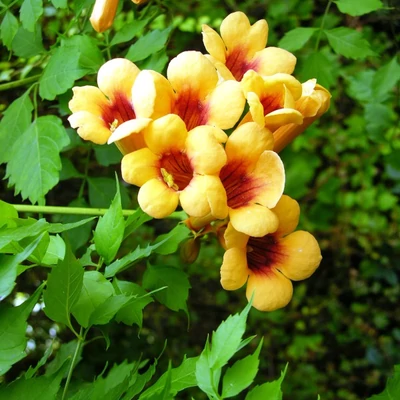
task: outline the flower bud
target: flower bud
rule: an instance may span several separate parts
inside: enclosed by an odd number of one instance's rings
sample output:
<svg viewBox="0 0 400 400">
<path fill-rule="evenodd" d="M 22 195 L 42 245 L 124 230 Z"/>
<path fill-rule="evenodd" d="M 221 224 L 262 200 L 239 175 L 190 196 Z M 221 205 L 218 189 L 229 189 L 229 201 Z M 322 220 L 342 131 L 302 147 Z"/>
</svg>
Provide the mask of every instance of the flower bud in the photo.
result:
<svg viewBox="0 0 400 400">
<path fill-rule="evenodd" d="M 132 2 L 138 5 L 142 4 L 148 1 L 149 0 L 132 0 Z"/>
<path fill-rule="evenodd" d="M 195 238 L 191 238 L 182 243 L 182 244 L 180 248 L 180 257 L 183 262 L 186 263 L 190 264 L 196 261 L 197 258 L 200 250 L 200 240 Z"/>
<path fill-rule="evenodd" d="M 96 0 L 90 19 L 92 26 L 97 32 L 101 33 L 110 28 L 114 20 L 118 4 L 118 0 Z"/>
<path fill-rule="evenodd" d="M 317 119 L 325 113 L 329 109 L 331 96 L 328 90 L 320 85 L 316 84 L 316 79 L 311 79 L 302 84 L 302 96 L 295 102 L 295 109 L 303 115 L 303 123 L 299 125 L 293 123 L 282 126 L 273 132 L 274 138 L 274 151 L 279 152 L 290 143 Z"/>
</svg>

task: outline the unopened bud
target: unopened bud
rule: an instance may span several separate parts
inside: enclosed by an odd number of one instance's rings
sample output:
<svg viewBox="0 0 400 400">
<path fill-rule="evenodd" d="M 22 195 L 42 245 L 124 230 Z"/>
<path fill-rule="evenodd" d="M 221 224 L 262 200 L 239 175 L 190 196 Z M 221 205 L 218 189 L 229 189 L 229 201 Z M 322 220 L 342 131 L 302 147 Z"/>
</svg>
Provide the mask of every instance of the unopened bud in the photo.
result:
<svg viewBox="0 0 400 400">
<path fill-rule="evenodd" d="M 200 248 L 200 240 L 195 238 L 191 238 L 182 243 L 182 244 L 180 248 L 180 257 L 183 262 L 190 264 L 196 261 L 197 258 L 199 254 Z"/>
<path fill-rule="evenodd" d="M 118 4 L 118 0 L 96 0 L 90 19 L 92 26 L 96 31 L 100 33 L 105 31 L 110 28 L 114 20 Z"/>
</svg>

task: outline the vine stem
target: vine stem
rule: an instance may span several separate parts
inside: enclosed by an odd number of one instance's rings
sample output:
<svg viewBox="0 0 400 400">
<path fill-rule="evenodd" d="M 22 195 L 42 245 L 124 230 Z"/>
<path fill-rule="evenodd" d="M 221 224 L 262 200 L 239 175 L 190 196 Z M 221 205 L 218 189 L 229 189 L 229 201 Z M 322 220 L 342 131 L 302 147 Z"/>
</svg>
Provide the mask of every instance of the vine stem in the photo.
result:
<svg viewBox="0 0 400 400">
<path fill-rule="evenodd" d="M 323 16 L 318 34 L 317 40 L 316 42 L 315 51 L 318 51 L 319 46 L 323 29 L 324 27 L 326 18 L 333 1 L 334 0 L 329 0 L 327 5 Z"/>
<path fill-rule="evenodd" d="M 30 77 L 11 82 L 0 84 L 0 91 L 4 91 L 9 89 L 13 89 L 28 84 L 35 82 L 42 76 L 40 75 L 37 75 Z"/>
<path fill-rule="evenodd" d="M 68 389 L 77 358 L 80 350 L 84 343 L 86 334 L 82 336 L 83 330 L 81 326 L 79 336 L 77 337 L 78 341 L 72 360 L 68 373 L 67 378 L 63 392 L 61 400 L 64 400 L 66 397 Z"/>
</svg>

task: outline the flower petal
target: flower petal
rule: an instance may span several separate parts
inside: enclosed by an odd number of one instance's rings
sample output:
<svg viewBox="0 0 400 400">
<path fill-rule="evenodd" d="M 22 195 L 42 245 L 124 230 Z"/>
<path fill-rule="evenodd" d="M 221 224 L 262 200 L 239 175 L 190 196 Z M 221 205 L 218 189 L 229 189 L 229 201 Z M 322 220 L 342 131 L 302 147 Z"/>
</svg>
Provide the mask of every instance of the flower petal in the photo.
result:
<svg viewBox="0 0 400 400">
<path fill-rule="evenodd" d="M 95 86 L 84 86 L 80 87 L 73 87 L 73 96 L 68 105 L 70 109 L 73 113 L 80 111 L 86 111 L 98 116 L 102 116 L 102 108 L 104 105 L 108 105 L 108 101 L 104 94 Z"/>
<path fill-rule="evenodd" d="M 227 249 L 236 247 L 241 248 L 246 248 L 249 238 L 249 236 L 243 233 L 236 230 L 233 226 L 231 222 L 229 223 L 228 223 L 227 227 L 224 233 L 224 239 L 226 247 Z"/>
<path fill-rule="evenodd" d="M 221 283 L 222 287 L 226 290 L 237 290 L 245 284 L 248 277 L 249 272 L 247 266 L 246 253 L 246 249 L 235 248 L 231 248 L 226 251 L 223 258 L 223 261 L 220 272 L 221 276 Z"/>
<path fill-rule="evenodd" d="M 154 121 L 148 126 L 144 132 L 145 141 L 150 150 L 156 154 L 169 153 L 173 150 L 180 150 L 184 149 L 186 140 L 188 135 L 185 124 L 180 117 L 174 114 L 169 114 Z"/>
<path fill-rule="evenodd" d="M 298 202 L 290 197 L 286 195 L 282 195 L 282 196 L 275 207 L 272 210 L 279 220 L 279 226 L 275 234 L 278 237 L 285 236 L 295 230 L 298 224 L 299 220 L 300 212 L 300 208 Z"/>
<path fill-rule="evenodd" d="M 142 149 L 135 151 L 124 156 L 121 163 L 122 176 L 125 181 L 129 183 L 140 187 L 150 180 L 159 177 L 160 174 L 158 166 L 159 158 L 147 148 L 142 148 Z"/>
<path fill-rule="evenodd" d="M 318 243 L 312 234 L 305 231 L 296 231 L 279 240 L 279 243 L 285 255 L 284 260 L 281 265 L 274 266 L 278 269 L 288 278 L 295 281 L 306 279 L 312 275 L 318 267 L 322 258 Z"/>
<path fill-rule="evenodd" d="M 260 51 L 255 54 L 254 59 L 258 61 L 258 65 L 257 72 L 262 75 L 266 76 L 273 75 L 277 73 L 283 73 L 292 74 L 294 70 L 296 63 L 296 57 L 291 53 L 283 49 L 275 47 L 268 47 Z"/>
<path fill-rule="evenodd" d="M 110 136 L 110 130 L 106 128 L 103 120 L 98 116 L 86 111 L 79 111 L 74 113 L 67 118 L 72 128 L 78 128 L 77 132 L 81 138 L 85 140 L 89 140 L 97 144 L 105 144 Z"/>
<path fill-rule="evenodd" d="M 206 49 L 210 55 L 220 62 L 225 63 L 226 57 L 225 58 L 226 49 L 225 45 L 218 33 L 207 25 L 203 24 L 202 26 L 202 30 L 203 42 Z"/>
<path fill-rule="evenodd" d="M 303 121 L 303 115 L 298 111 L 294 109 L 288 108 L 283 108 L 272 112 L 265 116 L 265 126 L 273 132 L 282 126 L 292 123 L 301 125 Z"/>
<path fill-rule="evenodd" d="M 262 237 L 277 230 L 279 223 L 277 216 L 268 208 L 257 204 L 251 204 L 249 205 L 234 209 L 229 209 L 230 222 L 235 229 L 236 230 L 252 237 Z"/>
<path fill-rule="evenodd" d="M 154 218 L 164 218 L 168 216 L 173 212 L 174 212 L 179 202 L 179 196 L 177 192 L 169 187 L 163 182 L 158 179 L 151 179 L 140 188 L 138 195 L 138 202 L 143 211 Z"/>
<path fill-rule="evenodd" d="M 248 279 L 246 291 L 246 296 L 249 302 L 254 292 L 252 306 L 261 311 L 272 311 L 286 306 L 291 300 L 293 293 L 293 287 L 291 281 L 274 269 L 271 269 L 268 274 L 262 273 L 251 273 Z"/>
<path fill-rule="evenodd" d="M 120 58 L 116 58 L 107 62 L 99 69 L 97 78 L 98 86 L 103 93 L 113 100 L 117 95 L 122 95 L 128 99 L 131 99 L 131 93 L 133 84 L 140 71 L 136 65 L 127 59 Z"/>
</svg>

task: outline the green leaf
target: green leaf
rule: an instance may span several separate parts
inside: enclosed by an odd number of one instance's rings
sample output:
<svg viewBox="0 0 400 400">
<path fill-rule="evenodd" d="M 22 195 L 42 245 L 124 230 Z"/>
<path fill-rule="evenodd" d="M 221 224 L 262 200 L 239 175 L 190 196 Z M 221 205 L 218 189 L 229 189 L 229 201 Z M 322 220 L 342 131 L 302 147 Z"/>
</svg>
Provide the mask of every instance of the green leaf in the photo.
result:
<svg viewBox="0 0 400 400">
<path fill-rule="evenodd" d="M 144 223 L 151 220 L 153 218 L 147 214 L 140 208 L 138 208 L 134 213 L 128 217 L 125 223 L 124 239 L 134 232 L 134 231 Z"/>
<path fill-rule="evenodd" d="M 171 254 L 176 252 L 181 242 L 188 238 L 191 234 L 189 228 L 185 224 L 181 223 L 173 228 L 169 233 L 161 235 L 156 239 L 155 243 L 164 242 L 162 245 L 155 250 L 156 253 L 164 255 Z"/>
<path fill-rule="evenodd" d="M 64 259 L 66 247 L 64 240 L 58 235 L 54 236 L 50 236 L 50 241 L 45 254 L 41 262 L 42 264 L 47 265 L 57 265 L 58 261 Z"/>
<path fill-rule="evenodd" d="M 120 310 L 135 298 L 135 296 L 118 295 L 114 295 L 109 297 L 103 302 L 95 308 L 91 315 L 89 319 L 89 325 L 103 325 L 108 323 L 118 312 Z"/>
<path fill-rule="evenodd" d="M 306 27 L 300 27 L 287 32 L 281 40 L 279 41 L 278 46 L 285 49 L 289 51 L 295 51 L 301 49 L 310 39 L 317 30 L 318 32 L 318 28 Z"/>
<path fill-rule="evenodd" d="M 8 162 L 11 158 L 11 149 L 13 145 L 18 139 L 28 128 L 31 123 L 32 117 L 33 105 L 30 99 L 29 90 L 10 104 L 4 113 L 4 115 L 0 123 L 0 163 Z"/>
<path fill-rule="evenodd" d="M 114 144 L 110 144 L 112 145 L 95 145 L 93 146 L 94 148 L 96 159 L 100 165 L 104 166 L 108 166 L 120 163 L 122 158 L 122 154 Z"/>
<path fill-rule="evenodd" d="M 67 0 L 51 0 L 51 2 L 54 6 L 54 7 L 58 8 L 62 8 L 63 9 L 68 7 L 68 5 Z"/>
<path fill-rule="evenodd" d="M 128 23 L 123 26 L 115 35 L 111 41 L 110 45 L 113 46 L 117 44 L 123 43 L 127 42 L 131 40 L 147 25 L 151 18 L 147 18 L 142 20 L 135 20 Z"/>
<path fill-rule="evenodd" d="M 33 308 L 38 301 L 43 288 L 42 284 L 34 293 L 31 297 L 18 307 L 10 307 L 4 303 L 0 303 L 0 376 L 6 373 L 11 367 L 14 364 L 26 356 L 25 352 L 27 340 L 25 336 L 27 325 L 26 321 Z"/>
<path fill-rule="evenodd" d="M 162 73 L 168 63 L 169 59 L 169 58 L 164 47 L 163 49 L 159 51 L 156 53 L 154 53 L 149 57 L 141 62 L 140 61 L 139 67 L 142 69 L 150 69 L 160 73 Z"/>
<path fill-rule="evenodd" d="M 376 55 L 370 48 L 369 44 L 367 40 L 363 38 L 362 34 L 356 30 L 345 27 L 340 27 L 329 30 L 323 30 L 331 46 L 336 53 L 348 58 L 355 59 L 363 59 L 369 56 Z"/>
<path fill-rule="evenodd" d="M 115 257 L 123 240 L 125 223 L 122 211 L 119 185 L 117 181 L 117 192 L 109 208 L 103 217 L 100 217 L 94 233 L 94 241 L 98 254 L 103 258 L 108 266 Z"/>
<path fill-rule="evenodd" d="M 121 308 L 116 315 L 116 322 L 122 322 L 127 325 L 131 325 L 135 324 L 139 326 L 140 330 L 142 328 L 143 318 L 143 308 L 153 301 L 152 297 L 140 286 L 134 283 L 126 281 L 120 281 L 114 277 L 113 281 L 113 285 L 116 289 L 117 294 L 122 294 L 130 296 L 134 296 L 136 300 Z"/>
<path fill-rule="evenodd" d="M 366 126 L 368 137 L 372 140 L 378 142 L 383 142 L 386 140 L 385 137 L 387 130 L 390 128 L 395 117 L 393 111 L 390 106 L 383 104 L 379 103 L 371 104 L 365 104 L 364 117 L 366 122 Z"/>
<path fill-rule="evenodd" d="M 303 67 L 301 71 L 301 77 L 304 81 L 312 78 L 316 78 L 318 83 L 327 88 L 331 87 L 335 81 L 335 79 L 332 73 L 332 64 L 326 56 L 322 53 L 318 52 L 314 52 L 307 57 L 303 64 Z"/>
<path fill-rule="evenodd" d="M 222 397 L 227 398 L 235 396 L 251 385 L 258 372 L 259 360 L 259 354 L 262 346 L 263 340 L 261 340 L 256 350 L 253 354 L 246 357 L 234 363 L 232 367 L 228 368 L 224 376 L 223 380 L 223 384 Z"/>
<path fill-rule="evenodd" d="M 40 54 L 45 51 L 42 42 L 42 33 L 40 25 L 37 25 L 33 33 L 21 27 L 19 28 L 13 39 L 12 44 L 12 49 L 16 55 L 20 57 L 27 58 Z"/>
<path fill-rule="evenodd" d="M 63 223 L 50 223 L 48 227 L 48 231 L 51 233 L 60 233 L 68 231 L 76 228 L 86 224 L 92 221 L 98 217 L 90 217 L 78 221 L 76 222 L 61 224 Z"/>
<path fill-rule="evenodd" d="M 46 365 L 46 371 L 45 376 L 50 376 L 54 374 L 58 371 L 65 365 L 69 367 L 70 366 L 75 352 L 77 347 L 78 342 L 76 339 L 67 343 L 63 343 L 57 351 L 54 358 L 51 362 Z M 75 360 L 74 365 L 76 365 L 81 361 L 82 345 Z"/>
<path fill-rule="evenodd" d="M 57 184 L 59 180 L 59 172 L 61 168 L 60 153 L 61 149 L 69 143 L 69 139 L 63 126 L 61 119 L 55 116 L 45 116 L 37 118 L 23 135 L 21 135 L 12 148 L 12 157 L 7 166 L 7 172 L 6 177 L 9 177 L 9 185 L 15 185 L 16 194 L 20 193 L 23 199 L 29 198 L 33 204 L 43 199 L 47 192 Z"/>
<path fill-rule="evenodd" d="M 393 376 L 388 379 L 387 382 L 386 386 L 384 391 L 377 395 L 373 395 L 373 396 L 368 398 L 367 400 L 394 400 L 399 398 L 400 394 L 400 365 L 395 365 L 394 368 L 394 372 Z"/>
<path fill-rule="evenodd" d="M 161 303 L 165 305 L 172 310 L 176 311 L 183 310 L 187 313 L 187 305 L 186 303 L 190 287 L 191 287 L 187 276 L 183 271 L 177 268 L 168 266 L 153 266 L 149 264 L 147 269 L 143 277 L 143 287 L 148 290 L 152 290 L 167 286 L 166 289 L 154 294 L 154 297 Z"/>
<path fill-rule="evenodd" d="M 282 394 L 281 385 L 286 373 L 287 369 L 287 364 L 284 371 L 280 373 L 282 374 L 280 378 L 272 382 L 268 382 L 261 385 L 258 385 L 251 390 L 246 396 L 245 400 L 257 400 L 261 399 L 276 400 L 282 400 Z"/>
<path fill-rule="evenodd" d="M 37 247 L 41 241 L 45 233 L 43 233 L 30 244 L 21 252 L 15 255 L 6 255 L 0 254 L 0 301 L 11 293 L 15 285 L 15 281 L 17 276 L 17 269 L 19 264 L 30 256 Z"/>
<path fill-rule="evenodd" d="M 347 88 L 348 94 L 353 98 L 362 102 L 370 102 L 372 97 L 372 83 L 376 72 L 372 70 L 363 70 L 355 74 L 345 76 L 346 80 L 348 80 L 349 84 Z"/>
<path fill-rule="evenodd" d="M 90 317 L 96 308 L 104 302 L 115 293 L 112 285 L 104 276 L 104 275 L 97 271 L 85 271 L 83 277 L 83 283 L 80 295 L 77 301 L 71 309 L 73 315 L 80 325 L 86 328 L 89 326 Z"/>
<path fill-rule="evenodd" d="M 250 302 L 241 313 L 229 316 L 226 321 L 223 321 L 212 336 L 211 349 L 209 358 L 210 360 L 210 367 L 214 369 L 222 368 L 236 352 L 241 343 L 242 337 L 245 331 L 247 316 L 251 306 Z"/>
<path fill-rule="evenodd" d="M 173 27 L 168 28 L 163 30 L 164 31 L 155 30 L 139 38 L 137 42 L 130 47 L 125 57 L 126 58 L 134 62 L 138 61 L 143 60 L 152 54 L 157 52 L 163 49 L 167 42 L 170 33 Z"/>
<path fill-rule="evenodd" d="M 156 370 L 157 363 L 157 359 L 156 358 L 154 362 L 143 374 L 139 374 L 136 376 L 131 380 L 129 388 L 122 400 L 130 400 L 134 398 L 134 396 L 135 396 L 143 391 L 143 389 L 147 382 L 149 382 Z"/>
<path fill-rule="evenodd" d="M 18 30 L 18 20 L 11 12 L 7 11 L 6 12 L 0 27 L 0 37 L 3 42 L 3 44 L 9 49 L 7 50 L 11 50 L 11 48 L 12 42 Z"/>
<path fill-rule="evenodd" d="M 88 178 L 89 190 L 89 201 L 91 206 L 97 208 L 108 208 L 110 204 L 115 196 L 116 192 L 115 185 L 115 179 L 99 177 L 100 178 Z M 123 208 L 127 208 L 130 204 L 130 200 L 129 195 L 126 188 L 123 186 L 120 187 L 121 195 L 121 202 Z"/>
<path fill-rule="evenodd" d="M 389 63 L 382 67 L 377 70 L 373 78 L 371 88 L 374 101 L 378 102 L 382 102 L 388 99 L 394 87 L 400 79 L 400 67 L 395 56 Z"/>
<path fill-rule="evenodd" d="M 18 218 L 18 213 L 14 207 L 12 205 L 0 200 L 0 228 L 1 228 L 9 222 L 9 220 Z"/>
<path fill-rule="evenodd" d="M 24 28 L 32 33 L 34 31 L 36 23 L 40 17 L 43 13 L 43 4 L 42 0 L 24 0 L 20 9 L 20 19 Z"/>
<path fill-rule="evenodd" d="M 52 55 L 39 81 L 39 94 L 43 99 L 54 100 L 56 96 L 65 92 L 72 87 L 75 81 L 76 80 L 84 76 L 88 71 L 87 69 L 80 66 L 79 63 L 81 52 L 75 47 L 61 46 L 56 49 Z"/>
<path fill-rule="evenodd" d="M 44 312 L 49 318 L 56 322 L 63 323 L 71 328 L 70 316 L 71 310 L 79 298 L 82 289 L 84 270 L 71 251 L 71 249 L 67 246 L 65 258 L 54 267 L 49 275 L 47 282 L 47 287 L 44 293 L 44 301 L 45 305 Z"/>
<path fill-rule="evenodd" d="M 24 375 L 25 379 L 29 379 L 33 377 L 42 366 L 45 365 L 53 350 L 53 341 L 48 348 L 47 346 L 47 348 L 44 354 L 38 362 L 35 367 L 30 366 L 28 370 L 26 371 Z"/>
<path fill-rule="evenodd" d="M 335 2 L 341 12 L 353 16 L 360 16 L 383 8 L 383 4 L 382 4 L 381 0 L 364 0 L 361 2 L 358 0 L 337 0 Z"/>
<path fill-rule="evenodd" d="M 187 358 L 185 357 L 180 366 L 176 368 L 171 369 L 171 383 L 170 392 L 174 397 L 179 392 L 190 387 L 196 386 L 197 381 L 195 376 L 196 364 L 199 357 L 191 358 Z M 139 398 L 141 400 L 145 400 L 154 394 L 162 390 L 165 386 L 167 378 L 167 372 L 160 377 L 156 383 L 143 392 Z"/>
</svg>

